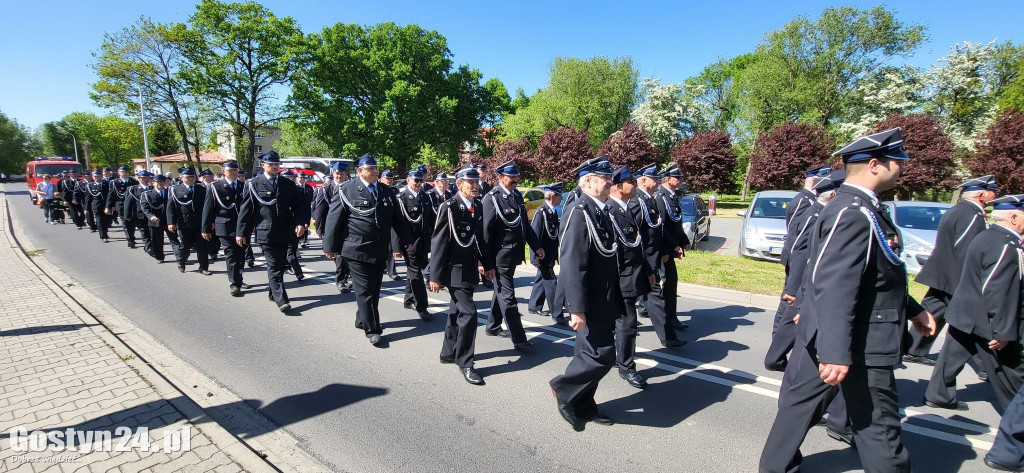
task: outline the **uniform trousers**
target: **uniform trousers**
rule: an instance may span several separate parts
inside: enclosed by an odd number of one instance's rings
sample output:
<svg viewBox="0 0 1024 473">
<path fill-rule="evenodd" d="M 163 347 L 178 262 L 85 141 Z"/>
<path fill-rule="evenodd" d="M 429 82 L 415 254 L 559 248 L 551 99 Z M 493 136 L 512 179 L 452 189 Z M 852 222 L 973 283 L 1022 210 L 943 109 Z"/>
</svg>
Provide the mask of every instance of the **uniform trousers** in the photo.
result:
<svg viewBox="0 0 1024 473">
<path fill-rule="evenodd" d="M 417 255 L 415 251 L 411 254 L 403 248 L 402 252 L 407 270 L 407 278 L 405 288 L 404 303 L 405 307 L 412 307 L 418 312 L 427 310 L 428 302 L 426 287 L 423 270 L 428 260 L 425 251 L 423 254 Z"/>
<path fill-rule="evenodd" d="M 132 244 L 136 244 L 136 238 L 135 234 L 137 221 L 134 219 L 129 219 L 125 216 L 122 216 L 122 227 L 124 231 L 126 237 L 127 243 Z"/>
<path fill-rule="evenodd" d="M 802 457 L 799 448 L 808 432 L 821 418 L 830 404 L 841 394 L 845 404 L 858 454 L 865 472 L 910 472 L 909 454 L 901 443 L 901 429 L 897 391 L 892 367 L 851 366 L 846 377 L 838 386 L 827 385 L 820 377 L 816 356 L 806 346 L 798 346 L 787 366 L 779 399 L 779 409 L 760 458 L 759 472 L 798 472 Z M 834 416 L 830 413 L 830 425 Z"/>
<path fill-rule="evenodd" d="M 90 208 L 86 207 L 82 207 L 83 214 L 83 218 L 91 231 L 97 231 L 98 229 L 96 216 L 93 213 Z"/>
<path fill-rule="evenodd" d="M 288 266 L 293 272 L 296 277 L 301 277 L 302 273 L 302 268 L 299 259 L 299 253 L 298 248 L 300 239 L 293 234 L 291 234 L 287 248 L 287 260 Z"/>
<path fill-rule="evenodd" d="M 98 211 L 93 210 L 93 213 L 95 221 L 95 225 L 101 239 L 109 239 L 108 231 L 111 225 L 112 217 L 104 213 L 102 209 Z"/>
<path fill-rule="evenodd" d="M 65 202 L 69 213 L 76 227 L 81 228 L 85 226 L 85 220 L 83 210 L 81 205 L 74 203 L 70 200 L 66 200 Z"/>
<path fill-rule="evenodd" d="M 162 225 L 157 227 L 151 226 L 148 227 L 151 242 L 149 254 L 159 261 L 164 261 L 165 257 L 164 244 L 166 239 L 171 245 L 172 251 L 177 259 L 179 252 L 180 242 L 176 233 L 168 231 L 166 227 Z"/>
<path fill-rule="evenodd" d="M 341 284 L 348 280 L 350 272 L 348 266 L 348 264 L 344 258 L 339 255 L 334 259 L 335 265 L 335 280 L 336 284 Z"/>
<path fill-rule="evenodd" d="M 764 360 L 764 364 L 766 369 L 774 371 L 785 371 L 789 356 L 795 344 L 797 336 L 797 326 L 794 320 L 795 316 L 798 312 L 798 307 L 789 305 L 786 301 L 781 301 L 779 311 L 776 317 L 776 323 L 774 328 L 771 342 Z"/>
<path fill-rule="evenodd" d="M 204 244 L 206 240 L 202 238 L 199 228 L 192 228 L 179 225 L 177 229 L 180 242 L 180 246 L 176 255 L 178 265 L 182 266 L 186 265 L 192 251 L 196 252 L 200 270 L 208 269 L 208 253 Z"/>
<path fill-rule="evenodd" d="M 447 286 L 451 300 L 444 332 L 444 337 L 441 351 L 442 355 L 453 357 L 460 368 L 472 368 L 475 351 L 475 341 L 478 323 L 477 318 L 477 311 L 473 298 L 474 288 L 466 288 Z"/>
<path fill-rule="evenodd" d="M 656 283 L 651 292 L 647 294 L 645 303 L 646 313 L 650 317 L 652 325 L 660 340 L 664 342 L 674 340 L 678 338 L 671 320 L 677 320 L 674 313 L 676 305 L 675 301 L 676 285 L 676 271 L 673 258 L 659 265 Z M 673 277 L 671 281 L 665 279 L 669 274 Z M 666 285 L 672 285 L 670 290 Z"/>
<path fill-rule="evenodd" d="M 382 331 L 378 306 L 382 281 L 385 269 L 386 263 L 370 263 L 347 259 L 348 266 L 352 277 L 353 287 L 357 305 L 357 326 L 364 330 L 367 337 L 375 334 L 380 335 Z"/>
<path fill-rule="evenodd" d="M 279 306 L 289 302 L 284 283 L 284 273 L 287 266 L 287 244 L 262 244 L 261 249 L 264 256 L 267 268 L 268 279 L 269 299 L 273 301 Z"/>
<path fill-rule="evenodd" d="M 531 294 L 528 305 L 528 309 L 534 311 L 542 311 L 546 301 L 552 314 L 557 313 L 554 305 L 556 301 L 557 283 L 557 279 L 552 268 L 543 266 L 538 269 L 531 288 Z"/>
<path fill-rule="evenodd" d="M 616 365 L 620 371 L 636 371 L 635 355 L 636 349 L 636 340 L 638 333 L 638 316 L 636 306 L 637 297 L 624 297 L 625 302 L 624 315 L 615 321 L 615 345 Z"/>
<path fill-rule="evenodd" d="M 559 401 L 565 404 L 578 416 L 588 418 L 597 414 L 597 406 L 594 398 L 599 382 L 609 372 L 616 362 L 615 345 L 615 321 L 610 317 L 587 317 L 587 324 L 576 333 L 573 357 L 563 374 L 557 376 L 549 382 Z"/>
<path fill-rule="evenodd" d="M 238 245 L 234 236 L 218 236 L 220 245 L 224 250 L 227 276 L 231 287 L 236 287 L 240 288 L 243 283 L 243 269 L 245 249 Z"/>
<path fill-rule="evenodd" d="M 1024 388 L 1017 391 L 1017 393 L 1006 409 L 999 424 L 998 431 L 994 442 L 986 457 L 998 464 L 1013 468 L 1024 468 Z"/>
<path fill-rule="evenodd" d="M 919 356 L 923 357 L 928 355 L 935 341 L 945 325 L 944 315 L 952 296 L 946 292 L 930 287 L 921 301 L 921 305 L 930 312 L 932 313 L 936 323 L 936 334 L 933 336 L 922 335 L 915 330 L 911 331 L 911 343 L 907 350 L 907 355 Z"/>
<path fill-rule="evenodd" d="M 952 404 L 956 402 L 956 377 L 972 357 L 978 360 L 988 375 L 988 381 L 1002 410 L 1006 409 L 1024 382 L 1024 367 L 1021 362 L 1021 350 L 1019 342 L 1011 342 L 1001 350 L 994 351 L 988 347 L 988 340 L 976 335 L 962 331 L 953 326 L 949 326 L 947 335 L 926 390 L 925 398 L 932 402 L 942 404 Z"/>
<path fill-rule="evenodd" d="M 521 320 L 514 291 L 514 267 L 497 267 L 495 272 L 494 285 L 491 309 L 488 318 L 486 329 L 489 333 L 495 333 L 502 330 L 502 322 L 506 321 L 513 343 L 521 343 L 527 340 Z"/>
</svg>

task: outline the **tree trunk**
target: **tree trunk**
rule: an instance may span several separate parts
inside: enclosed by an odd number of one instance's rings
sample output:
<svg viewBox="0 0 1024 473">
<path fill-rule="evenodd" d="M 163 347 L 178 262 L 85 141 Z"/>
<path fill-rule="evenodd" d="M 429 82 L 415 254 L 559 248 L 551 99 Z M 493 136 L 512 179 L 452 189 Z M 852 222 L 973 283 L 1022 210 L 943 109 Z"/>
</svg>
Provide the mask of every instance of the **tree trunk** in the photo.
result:
<svg viewBox="0 0 1024 473">
<path fill-rule="evenodd" d="M 749 175 L 751 168 L 751 164 L 749 160 L 747 164 L 741 194 L 741 200 L 745 202 L 748 198 L 749 192 Z"/>
</svg>

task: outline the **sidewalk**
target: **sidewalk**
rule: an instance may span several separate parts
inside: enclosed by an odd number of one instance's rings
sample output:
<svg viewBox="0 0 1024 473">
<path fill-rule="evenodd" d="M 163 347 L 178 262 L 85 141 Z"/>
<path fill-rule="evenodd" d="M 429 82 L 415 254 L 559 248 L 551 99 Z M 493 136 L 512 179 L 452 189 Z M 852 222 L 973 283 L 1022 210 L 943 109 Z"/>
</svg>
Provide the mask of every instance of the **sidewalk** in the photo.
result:
<svg viewBox="0 0 1024 473">
<path fill-rule="evenodd" d="M 7 210 L 1 197 L 0 201 L 0 308 L 0 471 L 53 472 L 82 471 L 86 472 L 189 471 L 201 472 L 276 471 L 271 466 L 224 429 L 204 416 L 202 411 L 139 359 L 117 338 L 42 273 L 20 249 L 10 233 Z M 12 448 L 12 429 L 22 426 L 27 432 L 44 431 L 50 436 L 50 443 L 33 452 L 34 442 L 28 442 L 29 451 L 17 451 Z M 61 448 L 68 429 L 75 429 L 77 439 L 110 434 L 109 451 L 99 442 L 86 449 L 79 440 L 76 452 Z"/>
</svg>

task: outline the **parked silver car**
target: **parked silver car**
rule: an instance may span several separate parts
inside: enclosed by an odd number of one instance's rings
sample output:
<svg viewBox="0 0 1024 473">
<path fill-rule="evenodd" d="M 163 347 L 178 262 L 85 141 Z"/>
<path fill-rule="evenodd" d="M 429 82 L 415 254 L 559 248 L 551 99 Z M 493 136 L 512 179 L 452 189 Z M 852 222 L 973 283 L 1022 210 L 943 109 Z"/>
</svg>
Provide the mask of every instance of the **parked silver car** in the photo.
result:
<svg viewBox="0 0 1024 473">
<path fill-rule="evenodd" d="M 756 193 L 748 209 L 744 211 L 738 211 L 736 214 L 744 217 L 739 243 L 739 254 L 743 256 L 758 259 L 778 261 L 780 257 L 787 233 L 786 224 L 786 207 L 791 199 L 798 193 L 794 191 L 764 191 Z"/>
<path fill-rule="evenodd" d="M 902 258 L 905 262 L 908 273 L 917 274 L 929 257 L 935 246 L 940 218 L 953 205 L 946 203 L 942 203 L 911 201 L 888 201 L 883 202 L 893 221 L 900 230 L 903 237 L 903 249 Z"/>
</svg>

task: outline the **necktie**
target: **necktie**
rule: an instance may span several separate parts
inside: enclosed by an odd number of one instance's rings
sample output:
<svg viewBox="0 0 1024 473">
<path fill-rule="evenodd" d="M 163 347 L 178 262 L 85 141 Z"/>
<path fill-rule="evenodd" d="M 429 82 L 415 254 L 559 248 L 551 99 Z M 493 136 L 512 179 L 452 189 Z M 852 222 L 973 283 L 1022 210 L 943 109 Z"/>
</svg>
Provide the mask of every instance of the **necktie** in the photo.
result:
<svg viewBox="0 0 1024 473">
<path fill-rule="evenodd" d="M 374 198 L 375 199 L 377 198 L 376 185 L 377 184 L 371 184 L 369 187 L 371 194 Z"/>
<path fill-rule="evenodd" d="M 161 190 L 161 195 L 163 199 L 166 199 L 166 189 L 162 189 L 164 190 Z"/>
</svg>

